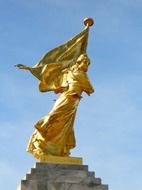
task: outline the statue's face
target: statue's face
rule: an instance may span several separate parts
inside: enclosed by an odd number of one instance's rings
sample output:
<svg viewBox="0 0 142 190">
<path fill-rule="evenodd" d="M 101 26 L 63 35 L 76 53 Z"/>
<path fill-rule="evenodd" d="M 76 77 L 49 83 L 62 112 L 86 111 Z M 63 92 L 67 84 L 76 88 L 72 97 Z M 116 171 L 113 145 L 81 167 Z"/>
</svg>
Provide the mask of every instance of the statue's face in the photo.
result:
<svg viewBox="0 0 142 190">
<path fill-rule="evenodd" d="M 86 72 L 87 72 L 89 64 L 90 64 L 90 61 L 88 57 L 87 56 L 83 56 L 80 58 L 79 56 L 79 63 L 78 61 L 79 65 L 78 68 L 83 71 Z"/>
</svg>

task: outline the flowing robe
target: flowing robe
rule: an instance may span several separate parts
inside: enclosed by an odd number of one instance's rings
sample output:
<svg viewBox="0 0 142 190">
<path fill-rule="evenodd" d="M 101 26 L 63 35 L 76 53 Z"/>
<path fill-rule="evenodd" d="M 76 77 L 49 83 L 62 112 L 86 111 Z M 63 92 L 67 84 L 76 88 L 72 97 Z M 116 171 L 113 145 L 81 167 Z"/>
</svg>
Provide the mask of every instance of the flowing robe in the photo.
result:
<svg viewBox="0 0 142 190">
<path fill-rule="evenodd" d="M 84 90 L 88 95 L 94 91 L 92 86 L 88 78 L 87 73 L 78 69 L 75 69 L 71 68 L 66 70 L 63 76 L 63 81 L 61 87 L 62 91 L 63 91 L 56 101 L 53 108 L 52 109 L 49 113 L 38 121 L 35 125 L 36 130 L 35 131 L 31 137 L 27 148 L 27 151 L 31 153 L 37 158 L 41 158 L 48 155 L 63 156 L 68 156 L 70 153 L 70 149 L 74 148 L 76 144 L 75 141 L 74 131 L 73 126 L 77 108 L 79 102 L 81 98 L 81 94 Z M 59 92 L 61 92 L 60 89 Z"/>
</svg>

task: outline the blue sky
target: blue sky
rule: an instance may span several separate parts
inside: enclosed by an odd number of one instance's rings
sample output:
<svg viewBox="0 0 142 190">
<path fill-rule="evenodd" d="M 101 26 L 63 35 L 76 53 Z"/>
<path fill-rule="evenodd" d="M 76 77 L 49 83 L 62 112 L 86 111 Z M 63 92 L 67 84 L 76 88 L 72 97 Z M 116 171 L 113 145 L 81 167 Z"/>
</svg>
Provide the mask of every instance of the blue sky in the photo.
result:
<svg viewBox="0 0 142 190">
<path fill-rule="evenodd" d="M 52 93 L 41 94 L 37 89 L 38 81 L 33 76 L 26 72 L 15 69 L 14 65 L 20 63 L 33 66 L 39 60 L 44 53 L 66 41 L 73 36 L 80 32 L 84 27 L 82 21 L 85 17 L 92 17 L 95 21 L 95 25 L 90 28 L 89 42 L 88 47 L 88 54 L 91 59 L 91 64 L 89 70 L 90 79 L 95 87 L 96 93 L 89 97 L 84 94 L 79 106 L 75 123 L 75 131 L 77 142 L 77 146 L 72 152 L 73 156 L 83 157 L 85 164 L 89 165 L 89 171 L 95 171 L 97 177 L 101 177 L 103 182 L 109 185 L 109 190 L 141 190 L 142 172 L 142 95 L 142 52 L 142 0 L 71 0 L 5 0 L 0 0 L 0 50 L 1 54 L 0 73 L 1 94 L 0 99 L 0 124 L 1 128 L 0 137 L 0 189 L 9 190 L 15 190 L 18 183 L 25 174 L 34 165 L 35 161 L 33 157 L 25 151 L 28 140 L 34 129 L 33 126 L 36 121 L 47 113 L 53 106 L 53 99 L 57 97 Z"/>
</svg>

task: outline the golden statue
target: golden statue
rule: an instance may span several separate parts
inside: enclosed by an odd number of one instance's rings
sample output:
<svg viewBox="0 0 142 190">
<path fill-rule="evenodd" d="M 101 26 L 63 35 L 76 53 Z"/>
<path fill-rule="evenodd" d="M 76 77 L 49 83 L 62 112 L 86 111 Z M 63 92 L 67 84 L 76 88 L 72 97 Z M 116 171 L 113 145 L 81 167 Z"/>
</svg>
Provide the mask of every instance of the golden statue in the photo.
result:
<svg viewBox="0 0 142 190">
<path fill-rule="evenodd" d="M 94 92 L 94 90 L 91 84 L 87 75 L 87 72 L 90 61 L 86 53 L 87 41 L 88 37 L 89 27 L 93 24 L 93 20 L 90 18 L 84 20 L 84 23 L 86 26 L 84 30 L 73 38 L 64 44 L 52 50 L 45 55 L 34 67 L 30 67 L 20 64 L 16 65 L 18 68 L 28 70 L 35 76 L 39 79 L 39 90 L 42 92 L 53 91 L 56 93 L 61 93 L 61 94 L 56 101 L 51 111 L 45 116 L 38 121 L 35 125 L 36 130 L 31 137 L 28 144 L 27 151 L 33 154 L 34 158 L 40 159 L 47 156 L 58 156 L 65 157 L 70 155 L 70 149 L 74 148 L 76 144 L 75 143 L 74 131 L 73 126 L 78 104 L 81 98 L 82 92 L 86 92 L 89 95 Z"/>
</svg>

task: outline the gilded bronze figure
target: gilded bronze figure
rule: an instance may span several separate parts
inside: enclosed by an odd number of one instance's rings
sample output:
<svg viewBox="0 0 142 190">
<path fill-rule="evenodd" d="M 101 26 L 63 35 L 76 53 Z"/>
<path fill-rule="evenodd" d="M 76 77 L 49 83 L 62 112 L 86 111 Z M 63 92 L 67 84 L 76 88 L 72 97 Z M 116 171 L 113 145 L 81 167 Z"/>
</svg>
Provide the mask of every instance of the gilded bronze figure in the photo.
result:
<svg viewBox="0 0 142 190">
<path fill-rule="evenodd" d="M 89 18 L 84 21 L 86 26 L 84 30 L 80 33 L 65 43 L 47 53 L 34 67 L 29 67 L 21 64 L 15 65 L 20 69 L 29 70 L 33 75 L 39 79 L 39 90 L 42 92 L 53 91 L 56 93 L 61 93 L 54 105 L 51 111 L 45 116 L 38 121 L 35 125 L 36 130 L 31 137 L 28 144 L 27 151 L 33 154 L 34 157 L 38 159 L 49 156 L 59 156 L 64 157 L 70 155 L 70 150 L 76 146 L 73 126 L 78 104 L 81 98 L 81 94 L 84 92 L 89 95 L 94 92 L 94 90 L 89 80 L 87 73 L 88 68 L 90 61 L 86 53 L 87 41 L 88 37 L 89 27 L 93 24 L 93 20 Z"/>
</svg>

